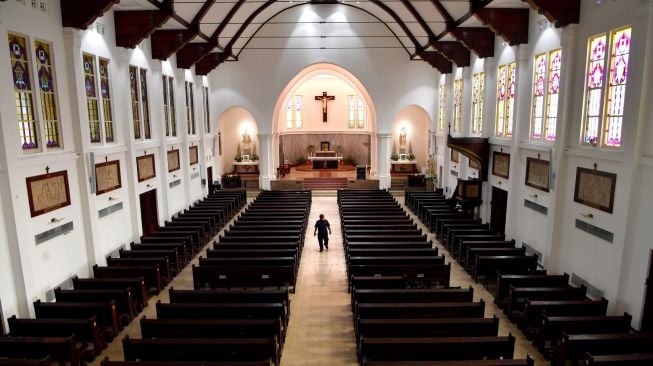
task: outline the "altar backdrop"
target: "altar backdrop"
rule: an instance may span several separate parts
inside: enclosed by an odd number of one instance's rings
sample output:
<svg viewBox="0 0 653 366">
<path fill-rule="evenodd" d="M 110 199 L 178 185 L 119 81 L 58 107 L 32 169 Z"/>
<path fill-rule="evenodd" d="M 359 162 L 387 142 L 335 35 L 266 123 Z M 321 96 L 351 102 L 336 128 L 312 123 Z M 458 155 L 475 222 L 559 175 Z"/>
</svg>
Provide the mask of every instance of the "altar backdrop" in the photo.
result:
<svg viewBox="0 0 653 366">
<path fill-rule="evenodd" d="M 314 145 L 316 150 L 320 150 L 320 142 L 325 141 L 330 142 L 330 150 L 334 151 L 339 144 L 342 148 L 342 156 L 344 158 L 350 155 L 354 158 L 357 164 L 370 165 L 370 134 L 354 134 L 330 133 L 328 134 L 286 134 L 280 136 L 280 145 L 285 158 L 289 163 L 294 164 L 300 156 L 307 157 L 309 145 Z"/>
</svg>

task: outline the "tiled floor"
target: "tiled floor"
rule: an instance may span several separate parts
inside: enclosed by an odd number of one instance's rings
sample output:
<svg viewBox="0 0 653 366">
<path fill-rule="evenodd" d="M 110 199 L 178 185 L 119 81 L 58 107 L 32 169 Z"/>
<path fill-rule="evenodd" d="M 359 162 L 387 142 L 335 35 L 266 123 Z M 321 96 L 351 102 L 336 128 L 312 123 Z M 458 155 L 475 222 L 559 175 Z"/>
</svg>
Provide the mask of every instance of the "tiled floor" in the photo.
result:
<svg viewBox="0 0 653 366">
<path fill-rule="evenodd" d="M 296 294 L 291 295 L 291 316 L 281 362 L 282 366 L 309 365 L 357 365 L 349 294 L 347 293 L 344 257 L 336 196 L 314 196 L 299 272 Z M 451 286 L 474 287 L 475 302 L 482 298 L 486 303 L 486 317 L 497 315 L 500 319 L 500 335 L 506 335 L 510 332 L 517 337 L 515 352 L 515 358 L 522 358 L 529 354 L 535 357 L 537 366 L 548 364 L 520 332 L 493 303 L 493 297 L 481 285 L 477 285 L 457 263 L 452 261 Z M 101 359 L 107 356 L 113 360 L 123 360 L 121 340 L 126 334 L 132 337 L 140 337 L 140 328 L 138 319 L 142 316 L 155 317 L 155 304 L 157 300 L 168 302 L 168 288 L 158 296 L 150 300 L 150 304 L 140 316 L 132 322 L 91 366 L 99 365 Z M 329 251 L 319 252 L 317 241 L 313 234 L 313 224 L 317 219 L 322 212 L 330 222 L 333 233 L 330 238 Z M 192 289 L 192 273 L 189 265 L 170 285 L 180 289 Z M 440 251 L 451 260 L 441 246 Z M 433 233 L 428 236 L 433 239 Z"/>
</svg>

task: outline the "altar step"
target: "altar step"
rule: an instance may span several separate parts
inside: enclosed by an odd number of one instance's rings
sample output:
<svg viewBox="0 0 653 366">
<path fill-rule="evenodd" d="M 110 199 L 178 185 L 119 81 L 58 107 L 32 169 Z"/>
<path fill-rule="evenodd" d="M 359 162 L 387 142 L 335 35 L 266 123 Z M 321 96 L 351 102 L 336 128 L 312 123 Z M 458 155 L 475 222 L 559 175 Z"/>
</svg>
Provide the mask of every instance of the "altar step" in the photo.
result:
<svg viewBox="0 0 653 366">
<path fill-rule="evenodd" d="M 393 177 L 395 176 L 391 177 L 391 189 L 394 190 L 402 190 L 406 188 L 406 178 L 404 177 Z"/>
<path fill-rule="evenodd" d="M 309 190 L 328 190 L 347 189 L 347 178 L 304 178 L 304 189 Z"/>
</svg>

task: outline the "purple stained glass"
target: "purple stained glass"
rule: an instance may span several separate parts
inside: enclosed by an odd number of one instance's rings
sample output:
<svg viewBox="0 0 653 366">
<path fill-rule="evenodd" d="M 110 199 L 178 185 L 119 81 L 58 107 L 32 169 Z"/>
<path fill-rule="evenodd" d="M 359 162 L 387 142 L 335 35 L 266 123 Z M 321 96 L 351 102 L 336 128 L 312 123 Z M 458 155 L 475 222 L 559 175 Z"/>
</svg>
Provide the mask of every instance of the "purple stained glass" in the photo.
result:
<svg viewBox="0 0 653 366">
<path fill-rule="evenodd" d="M 47 51 L 41 46 L 39 46 L 36 50 L 36 54 L 37 58 L 41 64 L 45 65 L 50 63 L 49 60 L 49 55 Z"/>
<path fill-rule="evenodd" d="M 551 77 L 550 84 L 550 88 L 549 93 L 552 94 L 556 94 L 559 92 L 560 82 L 560 76 L 559 72 L 554 72 Z"/>
<path fill-rule="evenodd" d="M 503 67 L 502 67 L 500 71 L 499 90 L 499 99 L 503 101 L 506 97 L 506 90 L 507 92 L 506 85 L 506 79 L 507 75 L 506 74 L 506 70 L 505 66 Z"/>
<path fill-rule="evenodd" d="M 514 98 L 516 91 L 516 85 L 515 81 L 516 77 L 516 66 L 512 65 L 510 68 L 510 97 L 513 98 Z"/>
<path fill-rule="evenodd" d="M 87 75 L 85 78 L 85 86 L 86 96 L 89 97 L 95 97 L 96 95 L 94 81 L 93 77 Z"/>
<path fill-rule="evenodd" d="M 544 93 L 544 88 L 545 82 L 544 75 L 538 75 L 538 77 L 536 83 L 536 89 L 535 94 L 538 96 L 542 96 Z"/>
<path fill-rule="evenodd" d="M 41 90 L 45 92 L 49 92 L 53 91 L 52 87 L 52 76 L 50 72 L 45 66 L 41 66 L 41 67 L 38 72 L 39 82 L 39 86 Z"/>
<path fill-rule="evenodd" d="M 21 61 L 16 61 L 12 69 L 14 84 L 15 88 L 20 90 L 24 90 L 29 89 L 29 74 L 25 67 Z"/>
<path fill-rule="evenodd" d="M 110 98 L 110 94 L 109 90 L 108 79 L 102 79 L 100 83 L 101 90 L 101 94 L 104 99 Z"/>
<path fill-rule="evenodd" d="M 624 55 L 622 56 L 617 56 L 614 62 L 614 66 L 612 72 L 612 84 L 622 84 L 626 83 L 627 76 L 628 70 L 628 55 Z"/>
</svg>

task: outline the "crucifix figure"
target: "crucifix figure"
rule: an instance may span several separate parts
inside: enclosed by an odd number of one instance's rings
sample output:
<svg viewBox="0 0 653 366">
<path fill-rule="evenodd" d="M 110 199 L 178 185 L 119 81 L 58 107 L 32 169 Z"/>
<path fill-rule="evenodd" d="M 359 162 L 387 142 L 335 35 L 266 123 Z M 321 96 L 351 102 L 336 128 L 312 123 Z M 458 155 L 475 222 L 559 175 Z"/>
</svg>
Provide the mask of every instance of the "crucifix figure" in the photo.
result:
<svg viewBox="0 0 653 366">
<path fill-rule="evenodd" d="M 315 100 L 319 100 L 322 102 L 323 122 L 327 122 L 327 105 L 328 101 L 335 100 L 335 96 L 328 96 L 326 91 L 320 96 L 315 96 Z"/>
</svg>

